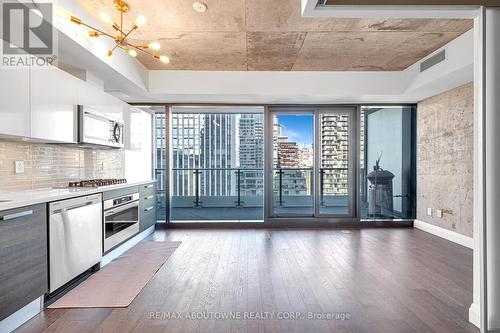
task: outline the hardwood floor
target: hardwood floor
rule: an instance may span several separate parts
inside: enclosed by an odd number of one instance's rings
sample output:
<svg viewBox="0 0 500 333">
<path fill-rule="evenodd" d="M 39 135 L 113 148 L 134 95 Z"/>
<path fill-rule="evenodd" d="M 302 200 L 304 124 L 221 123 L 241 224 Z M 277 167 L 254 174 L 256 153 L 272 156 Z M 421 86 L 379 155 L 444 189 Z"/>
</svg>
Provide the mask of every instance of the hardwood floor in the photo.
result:
<svg viewBox="0 0 500 333">
<path fill-rule="evenodd" d="M 468 249 L 415 229 L 368 229 L 344 231 L 328 229 L 250 230 L 179 230 L 157 231 L 152 238 L 159 240 L 181 240 L 182 244 L 127 309 L 84 309 L 46 310 L 21 327 L 17 332 L 274 332 L 479 332 L 468 320 L 468 309 L 472 300 L 472 251 Z M 244 316 L 249 310 L 269 315 L 267 319 L 234 318 L 225 320 L 186 318 L 186 313 L 203 314 L 207 316 Z M 326 315 L 336 313 L 350 315 L 348 320 L 307 319 L 310 313 Z M 305 318 L 282 319 L 294 312 Z M 173 318 L 178 312 L 182 319 Z"/>
</svg>

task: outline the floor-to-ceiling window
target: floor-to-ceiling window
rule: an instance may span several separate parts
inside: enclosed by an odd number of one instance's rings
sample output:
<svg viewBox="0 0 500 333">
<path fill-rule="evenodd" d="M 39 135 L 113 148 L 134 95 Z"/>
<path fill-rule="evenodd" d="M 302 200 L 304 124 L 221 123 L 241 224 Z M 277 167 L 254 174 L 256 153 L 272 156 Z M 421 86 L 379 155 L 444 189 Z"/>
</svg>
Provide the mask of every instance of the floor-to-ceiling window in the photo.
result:
<svg viewBox="0 0 500 333">
<path fill-rule="evenodd" d="M 154 128 L 153 137 L 154 153 L 153 164 L 154 170 L 153 174 L 156 181 L 156 189 L 157 199 L 156 210 L 157 222 L 167 222 L 168 196 L 167 188 L 168 180 L 168 145 L 167 122 L 165 106 L 155 106 L 150 108 L 154 113 Z"/>
<path fill-rule="evenodd" d="M 217 107 L 173 106 L 166 111 L 160 106 L 155 116 L 155 174 L 158 181 L 158 221 L 183 222 L 206 222 L 215 221 L 238 222 L 254 222 L 277 218 L 315 218 L 331 222 L 361 219 L 365 221 L 396 219 L 412 219 L 415 215 L 415 106 L 332 106 L 268 107 L 266 113 L 262 107 L 224 106 Z"/>
<path fill-rule="evenodd" d="M 415 160 L 416 153 L 415 140 L 416 133 L 415 124 L 415 115 L 416 111 L 414 106 L 365 106 L 361 107 L 361 139 L 360 174 L 360 217 L 365 220 L 390 219 L 414 219 L 415 215 L 416 171 Z"/>
<path fill-rule="evenodd" d="M 171 112 L 171 153 L 170 192 L 171 196 L 170 217 L 171 221 L 263 221 L 264 138 L 264 116 L 262 107 L 231 107 L 172 107 Z"/>
</svg>

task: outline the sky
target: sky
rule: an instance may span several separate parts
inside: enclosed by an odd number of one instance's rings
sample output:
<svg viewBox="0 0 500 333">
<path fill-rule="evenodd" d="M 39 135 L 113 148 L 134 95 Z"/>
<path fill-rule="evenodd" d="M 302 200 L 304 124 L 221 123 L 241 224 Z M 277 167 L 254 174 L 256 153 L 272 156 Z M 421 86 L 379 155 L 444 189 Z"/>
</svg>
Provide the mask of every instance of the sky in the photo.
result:
<svg viewBox="0 0 500 333">
<path fill-rule="evenodd" d="M 282 134 L 288 136 L 290 141 L 294 141 L 301 147 L 307 147 L 311 148 L 313 140 L 313 115 L 277 115 L 278 122 L 282 127 Z"/>
</svg>

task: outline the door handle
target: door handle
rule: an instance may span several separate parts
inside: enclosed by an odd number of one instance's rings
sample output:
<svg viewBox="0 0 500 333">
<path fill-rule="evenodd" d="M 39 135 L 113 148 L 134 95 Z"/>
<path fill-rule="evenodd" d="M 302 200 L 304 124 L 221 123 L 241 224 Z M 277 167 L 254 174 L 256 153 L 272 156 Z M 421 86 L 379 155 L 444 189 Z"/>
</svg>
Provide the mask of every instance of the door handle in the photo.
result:
<svg viewBox="0 0 500 333">
<path fill-rule="evenodd" d="M 20 212 L 6 215 L 2 216 L 0 216 L 0 221 L 5 221 L 14 219 L 31 215 L 33 214 L 33 210 L 28 210 L 26 211 Z"/>
<path fill-rule="evenodd" d="M 148 200 L 153 198 L 155 196 L 152 195 L 150 196 L 144 197 L 145 200 Z"/>
<path fill-rule="evenodd" d="M 145 208 L 144 211 L 147 212 L 152 210 L 153 209 L 153 205 L 152 207 Z"/>
<path fill-rule="evenodd" d="M 149 184 L 151 185 L 145 185 L 144 188 L 146 189 L 154 187 L 153 186 L 153 184 Z"/>
<path fill-rule="evenodd" d="M 133 201 L 133 202 L 120 206 L 116 207 L 112 210 L 108 210 L 104 212 L 104 215 L 105 217 L 122 212 L 127 210 L 131 208 L 134 208 L 139 206 L 139 202 L 137 201 Z"/>
</svg>

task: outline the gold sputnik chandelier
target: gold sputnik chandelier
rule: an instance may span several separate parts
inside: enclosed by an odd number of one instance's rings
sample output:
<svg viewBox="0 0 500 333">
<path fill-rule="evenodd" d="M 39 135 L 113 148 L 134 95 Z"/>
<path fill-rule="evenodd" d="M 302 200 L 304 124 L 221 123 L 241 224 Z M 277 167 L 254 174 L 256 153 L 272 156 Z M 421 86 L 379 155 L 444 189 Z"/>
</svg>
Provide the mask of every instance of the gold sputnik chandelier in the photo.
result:
<svg viewBox="0 0 500 333">
<path fill-rule="evenodd" d="M 135 57 L 138 55 L 137 51 L 143 52 L 164 63 L 167 64 L 171 61 L 167 55 L 161 55 L 156 52 L 160 50 L 160 43 L 153 41 L 143 45 L 137 45 L 129 42 L 128 38 L 133 31 L 146 24 L 146 18 L 142 15 L 138 15 L 132 27 L 128 30 L 124 30 L 123 23 L 124 15 L 129 11 L 129 5 L 125 1 L 119 0 L 114 0 L 114 6 L 120 13 L 120 20 L 119 24 L 113 21 L 107 13 L 103 12 L 99 14 L 100 19 L 107 24 L 110 24 L 117 33 L 116 35 L 109 34 L 84 22 L 80 19 L 74 16 L 70 16 L 70 21 L 78 25 L 84 26 L 90 29 L 88 32 L 88 37 L 95 37 L 106 36 L 112 38 L 116 44 L 113 48 L 107 51 L 107 55 L 110 57 L 117 48 L 121 49 L 129 54 L 130 56 Z"/>
</svg>

